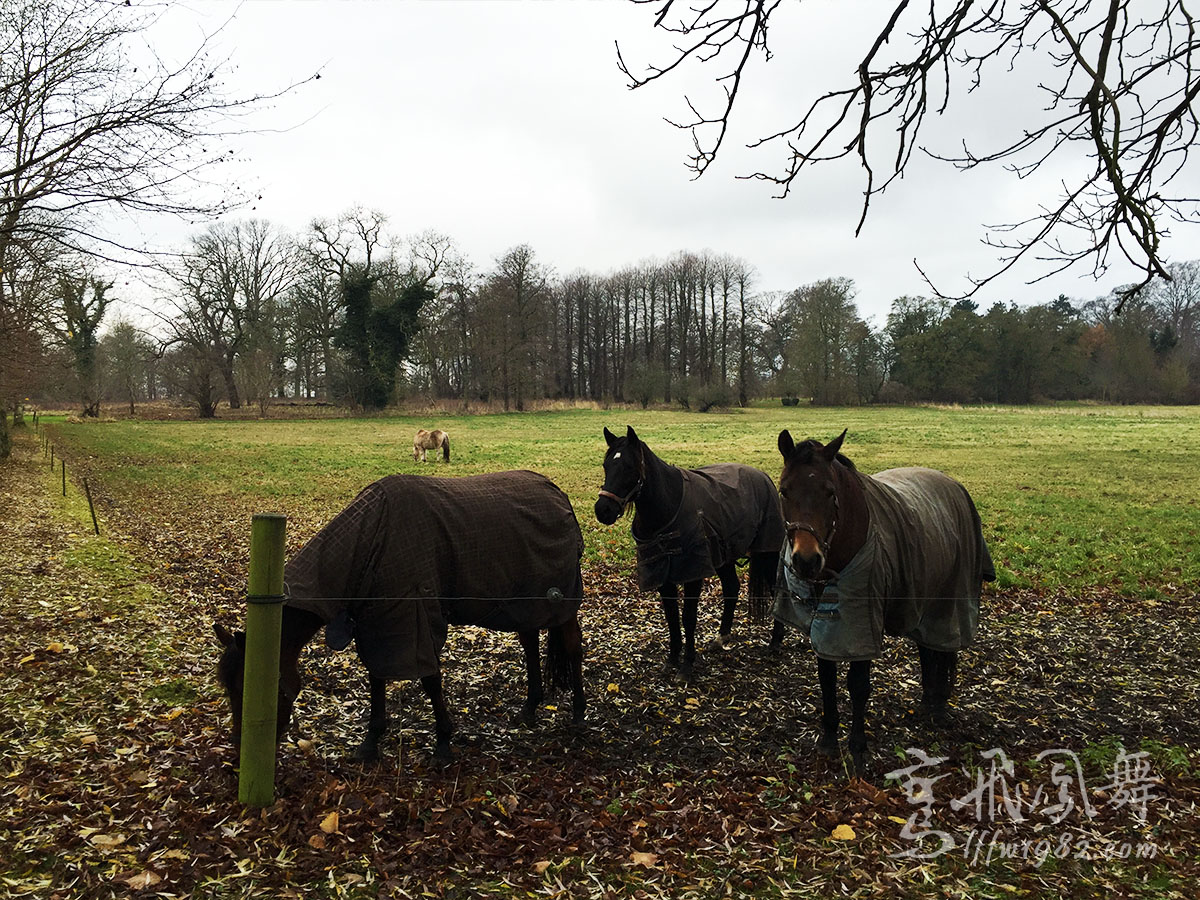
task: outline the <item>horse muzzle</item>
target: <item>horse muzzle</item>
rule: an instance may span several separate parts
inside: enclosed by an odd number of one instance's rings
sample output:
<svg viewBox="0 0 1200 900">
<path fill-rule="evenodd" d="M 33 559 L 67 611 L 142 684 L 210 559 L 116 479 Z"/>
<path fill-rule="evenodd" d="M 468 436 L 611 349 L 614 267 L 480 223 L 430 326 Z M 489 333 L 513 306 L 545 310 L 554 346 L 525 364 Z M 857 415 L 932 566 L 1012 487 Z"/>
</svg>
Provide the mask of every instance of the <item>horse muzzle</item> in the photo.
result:
<svg viewBox="0 0 1200 900">
<path fill-rule="evenodd" d="M 603 494 L 597 500 L 593 509 L 597 520 L 604 525 L 611 525 L 617 521 L 623 511 L 623 505 L 611 495 Z"/>
</svg>

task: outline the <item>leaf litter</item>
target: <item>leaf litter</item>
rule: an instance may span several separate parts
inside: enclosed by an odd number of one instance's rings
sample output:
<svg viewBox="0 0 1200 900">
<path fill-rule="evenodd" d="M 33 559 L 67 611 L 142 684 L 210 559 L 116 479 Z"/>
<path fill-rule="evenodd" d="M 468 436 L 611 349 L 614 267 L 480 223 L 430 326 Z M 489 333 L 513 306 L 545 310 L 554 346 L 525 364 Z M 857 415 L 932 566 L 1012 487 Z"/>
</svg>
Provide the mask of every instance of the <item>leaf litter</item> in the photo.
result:
<svg viewBox="0 0 1200 900">
<path fill-rule="evenodd" d="M 244 572 L 243 510 L 192 509 L 186 496 L 156 500 L 152 515 L 136 499 L 102 496 L 111 534 L 96 539 L 64 513 L 28 445 L 18 441 L 13 464 L 0 469 L 0 571 L 4 571 L 0 680 L 0 895 L 47 898 L 156 897 L 475 897 L 952 896 L 1187 896 L 1200 875 L 1198 822 L 1200 599 L 1182 589 L 1160 603 L 1101 593 L 1085 596 L 1009 592 L 986 596 L 979 641 L 961 660 L 954 726 L 935 730 L 915 712 L 920 689 L 914 654 L 894 640 L 873 670 L 870 767 L 862 780 L 813 752 L 820 703 L 811 651 L 794 635 L 778 657 L 759 652 L 766 628 L 737 621 L 745 641 L 733 652 L 704 655 L 694 684 L 680 684 L 663 672 L 664 630 L 655 597 L 635 590 L 629 571 L 609 568 L 585 572 L 588 725 L 577 730 L 552 697 L 532 731 L 508 724 L 523 695 L 522 656 L 512 635 L 452 630 L 444 658 L 447 694 L 458 723 L 454 764 L 434 765 L 431 716 L 418 685 L 396 683 L 388 692 L 393 724 L 377 766 L 351 760 L 366 717 L 365 678 L 353 654 L 312 646 L 292 734 L 280 745 L 275 804 L 262 810 L 240 806 L 226 704 L 213 679 L 216 650 L 208 624 L 238 617 Z M 1149 839 L 1161 850 L 1153 859 L 1105 855 L 979 860 L 956 850 L 929 861 L 900 855 L 914 846 L 901 835 L 916 809 L 887 771 L 904 766 L 909 746 L 944 758 L 931 826 L 964 835 L 979 823 L 945 800 L 969 794 L 989 748 L 1002 748 L 1015 764 L 1014 781 L 1044 781 L 1035 757 L 1051 747 L 1072 750 L 1085 762 L 1089 784 L 1099 784 L 1121 748 L 1148 751 L 1156 778 L 1146 820 L 1108 804 L 1093 818 L 1075 812 L 1059 826 L 1096 847 Z M 1034 817 L 1005 825 L 1004 841 L 1029 841 L 1059 834 Z M 717 617 L 711 587 L 701 609 L 702 646 Z M 86 567 L 71 561 L 98 557 L 113 564 Z"/>
</svg>

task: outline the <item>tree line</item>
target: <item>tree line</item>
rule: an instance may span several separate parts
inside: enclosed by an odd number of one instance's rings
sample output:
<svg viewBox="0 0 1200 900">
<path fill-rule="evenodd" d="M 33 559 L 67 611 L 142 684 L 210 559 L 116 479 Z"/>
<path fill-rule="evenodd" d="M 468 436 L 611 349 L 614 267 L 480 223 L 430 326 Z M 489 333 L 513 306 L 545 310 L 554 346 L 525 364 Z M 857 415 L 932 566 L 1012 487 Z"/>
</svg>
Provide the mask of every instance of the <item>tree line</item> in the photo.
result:
<svg viewBox="0 0 1200 900">
<path fill-rule="evenodd" d="M 401 241 L 389 235 L 383 214 L 357 209 L 314 223 L 297 237 L 258 219 L 215 225 L 195 235 L 187 249 L 157 269 L 154 326 L 139 328 L 124 320 L 103 324 L 114 284 L 89 269 L 48 273 L 42 285 L 51 315 L 30 333 L 41 349 L 28 374 L 44 396 L 73 400 L 83 415 L 96 415 L 101 398 L 130 405 L 157 399 L 181 400 L 211 418 L 223 401 L 233 408 L 294 398 L 375 410 L 414 397 L 516 410 L 550 399 L 680 405 L 701 411 L 767 396 L 802 398 L 823 406 L 888 402 L 1031 403 L 1049 400 L 1190 403 L 1200 401 L 1200 261 L 1172 264 L 1170 281 L 1157 280 L 1130 297 L 1121 289 L 1082 303 L 1063 296 L 1034 306 L 998 303 L 981 311 L 972 300 L 896 297 L 884 322 L 872 325 L 859 313 L 851 278 L 822 279 L 787 292 L 762 292 L 752 263 L 714 252 L 686 252 L 600 274 L 578 271 L 560 276 L 527 245 L 513 246 L 486 269 L 476 269 L 444 234 L 425 233 Z"/>
</svg>

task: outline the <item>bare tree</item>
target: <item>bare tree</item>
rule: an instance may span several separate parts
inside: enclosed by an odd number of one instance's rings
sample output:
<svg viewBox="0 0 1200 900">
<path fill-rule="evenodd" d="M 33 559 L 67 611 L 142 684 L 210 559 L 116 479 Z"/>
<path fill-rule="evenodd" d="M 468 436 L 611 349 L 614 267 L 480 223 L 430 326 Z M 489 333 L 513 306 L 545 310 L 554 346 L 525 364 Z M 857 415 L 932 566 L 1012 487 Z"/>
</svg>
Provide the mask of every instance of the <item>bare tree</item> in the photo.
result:
<svg viewBox="0 0 1200 900">
<path fill-rule="evenodd" d="M 1066 164 L 1081 147 L 1090 161 L 1062 183 L 1060 195 L 1019 221 L 996 226 L 984 242 L 998 250 L 998 266 L 989 276 L 971 281 L 969 296 L 1026 257 L 1035 257 L 1046 268 L 1036 281 L 1083 263 L 1099 277 L 1114 256 L 1126 259 L 1141 272 L 1142 280 L 1123 289 L 1122 301 L 1157 278 L 1171 279 L 1161 240 L 1171 222 L 1192 223 L 1200 211 L 1200 199 L 1182 188 L 1191 175 L 1190 150 L 1199 130 L 1194 105 L 1200 89 L 1200 36 L 1186 0 L 934 0 L 922 5 L 896 0 L 870 10 L 855 9 L 855 17 L 873 37 L 862 57 L 848 65 L 845 80 L 800 107 L 797 118 L 748 145 L 753 148 L 784 146 L 787 154 L 782 169 L 745 176 L 776 184 L 787 197 L 803 169 L 822 163 L 857 157 L 865 178 L 859 231 L 873 199 L 904 173 L 917 150 L 965 170 L 1000 163 L 1019 179 Z M 620 67 L 635 88 L 671 75 L 689 63 L 714 66 L 725 97 L 704 112 L 689 100 L 692 119 L 674 124 L 691 132 L 695 148 L 688 165 L 699 177 L 713 164 L 731 131 L 732 114 L 752 74 L 754 60 L 773 58 L 767 31 L 781 0 L 720 0 L 691 4 L 675 0 L 633 0 L 656 7 L 654 26 L 671 34 L 674 44 L 666 60 L 636 75 L 617 51 Z M 964 146 L 953 154 L 927 148 L 920 143 L 928 117 L 949 112 L 956 87 L 964 83 L 969 94 L 989 79 L 1049 65 L 1054 75 L 1040 81 L 1043 109 L 1029 109 L 999 146 L 981 149 Z"/>
<path fill-rule="evenodd" d="M 135 252 L 98 225 L 100 213 L 119 209 L 131 214 L 160 213 L 201 217 L 222 213 L 242 202 L 235 191 L 208 192 L 230 155 L 225 139 L 245 130 L 235 123 L 237 115 L 296 86 L 291 84 L 278 93 L 228 97 L 221 77 L 228 67 L 206 37 L 177 63 L 158 56 L 146 35 L 168 7 L 109 0 L 0 0 L 0 272 L 48 266 L 52 257 L 66 251 L 128 262 Z M 0 321 L 16 322 L 18 299 L 0 279 Z M 0 322 L 0 384 L 13 380 L 3 370 L 11 354 L 7 336 L 18 333 Z"/>
</svg>

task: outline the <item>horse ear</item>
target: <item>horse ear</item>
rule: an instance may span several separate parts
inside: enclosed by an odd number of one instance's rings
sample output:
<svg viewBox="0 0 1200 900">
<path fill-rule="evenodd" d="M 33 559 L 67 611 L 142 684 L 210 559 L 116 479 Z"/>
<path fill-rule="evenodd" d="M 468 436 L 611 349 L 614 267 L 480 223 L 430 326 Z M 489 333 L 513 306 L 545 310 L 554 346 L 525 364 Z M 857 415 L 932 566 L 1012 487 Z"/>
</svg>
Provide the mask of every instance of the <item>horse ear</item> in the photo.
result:
<svg viewBox="0 0 1200 900">
<path fill-rule="evenodd" d="M 823 448 L 822 454 L 827 461 L 833 462 L 841 448 L 848 431 L 844 429 L 840 435 Z"/>
<path fill-rule="evenodd" d="M 785 429 L 780 432 L 778 439 L 778 446 L 781 454 L 785 460 L 791 455 L 795 447 L 794 441 L 789 431 Z"/>
<path fill-rule="evenodd" d="M 641 442 L 632 426 L 627 426 L 627 434 L 626 436 L 631 445 L 635 445 Z"/>
<path fill-rule="evenodd" d="M 607 427 L 604 427 L 603 432 L 607 445 L 611 448 L 618 439 L 615 435 L 611 433 Z"/>
<path fill-rule="evenodd" d="M 212 627 L 217 638 L 221 645 L 227 648 L 234 648 L 236 645 L 236 640 L 233 634 L 227 630 L 224 626 L 217 622 L 213 622 Z"/>
</svg>

